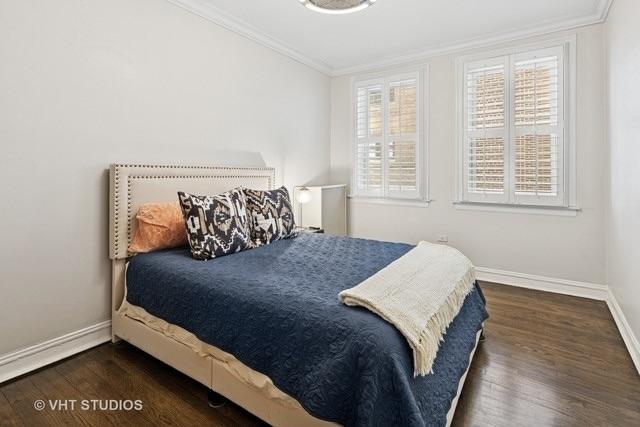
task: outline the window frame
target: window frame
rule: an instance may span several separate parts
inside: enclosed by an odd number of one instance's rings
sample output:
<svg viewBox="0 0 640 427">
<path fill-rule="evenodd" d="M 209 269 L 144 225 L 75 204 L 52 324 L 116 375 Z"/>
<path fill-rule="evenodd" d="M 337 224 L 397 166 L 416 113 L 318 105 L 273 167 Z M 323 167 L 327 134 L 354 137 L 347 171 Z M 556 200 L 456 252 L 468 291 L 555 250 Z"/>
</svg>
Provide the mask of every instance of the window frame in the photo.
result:
<svg viewBox="0 0 640 427">
<path fill-rule="evenodd" d="M 428 148 L 427 144 L 428 126 L 428 66 L 422 66 L 405 69 L 393 70 L 388 72 L 355 76 L 351 78 L 351 105 L 350 109 L 351 137 L 350 145 L 351 151 L 351 173 L 350 198 L 377 203 L 428 204 Z M 390 190 L 387 177 L 388 167 L 388 154 L 390 138 L 405 139 L 408 135 L 392 136 L 389 131 L 389 90 L 392 83 L 409 79 L 416 79 L 416 131 L 415 135 L 416 145 L 416 191 L 411 193 Z M 357 182 L 358 143 L 357 114 L 357 93 L 360 88 L 380 84 L 382 88 L 383 129 L 381 138 L 382 144 L 382 189 L 380 193 L 376 192 L 358 191 Z"/>
<path fill-rule="evenodd" d="M 577 200 L 576 149 L 575 145 L 576 125 L 576 35 L 567 37 L 458 57 L 456 61 L 456 189 L 454 203 L 459 204 L 505 207 L 563 210 L 579 210 Z M 533 54 L 561 52 L 562 59 L 558 66 L 558 71 L 563 77 L 561 86 L 558 90 L 560 96 L 558 110 L 563 113 L 558 119 L 561 135 L 562 174 L 558 178 L 558 196 L 540 196 L 518 195 L 515 190 L 515 139 L 516 135 L 515 116 L 515 104 L 511 86 L 515 79 L 515 60 L 519 57 L 533 57 Z M 506 128 L 505 151 L 505 190 L 503 195 L 486 195 L 468 192 L 468 157 L 466 153 L 467 141 L 466 100 L 465 96 L 467 71 L 470 66 L 483 62 L 492 63 L 501 62 L 505 63 L 505 124 Z"/>
</svg>

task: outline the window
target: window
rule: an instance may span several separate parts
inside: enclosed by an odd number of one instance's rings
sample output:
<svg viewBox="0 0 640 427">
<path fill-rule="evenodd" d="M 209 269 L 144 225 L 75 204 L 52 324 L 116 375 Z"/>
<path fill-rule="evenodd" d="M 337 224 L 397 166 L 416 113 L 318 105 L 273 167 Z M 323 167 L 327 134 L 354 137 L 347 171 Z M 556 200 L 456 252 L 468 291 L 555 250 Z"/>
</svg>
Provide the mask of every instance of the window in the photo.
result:
<svg viewBox="0 0 640 427">
<path fill-rule="evenodd" d="M 354 86 L 355 112 L 355 146 L 353 194 L 357 196 L 402 199 L 421 199 L 423 194 L 421 162 L 422 158 L 421 129 L 421 103 L 420 72 L 415 72 L 371 80 L 356 82 Z"/>
<path fill-rule="evenodd" d="M 567 207 L 573 204 L 569 195 L 573 191 L 571 185 L 573 165 L 568 161 L 572 152 L 569 117 L 568 88 L 566 46 L 561 45 L 523 52 L 518 52 L 478 59 L 460 61 L 461 77 L 461 125 L 459 147 L 460 176 L 459 197 L 462 202 L 496 203 L 516 205 Z"/>
</svg>

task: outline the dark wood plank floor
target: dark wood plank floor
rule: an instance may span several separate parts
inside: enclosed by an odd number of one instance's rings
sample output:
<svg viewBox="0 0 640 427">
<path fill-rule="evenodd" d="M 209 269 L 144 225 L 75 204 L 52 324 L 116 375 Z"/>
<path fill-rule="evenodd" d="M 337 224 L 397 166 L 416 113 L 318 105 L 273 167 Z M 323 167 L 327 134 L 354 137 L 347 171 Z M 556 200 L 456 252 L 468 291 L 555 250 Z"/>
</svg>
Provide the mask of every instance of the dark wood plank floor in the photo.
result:
<svg viewBox="0 0 640 427">
<path fill-rule="evenodd" d="M 605 303 L 595 301 L 485 283 L 483 287 L 491 316 L 485 328 L 486 341 L 480 344 L 466 382 L 454 421 L 454 426 L 640 426 L 640 380 Z M 207 407 L 206 388 L 126 343 L 103 345 L 28 375 L 0 385 L 0 425 L 48 426 L 53 425 L 102 425 L 250 426 L 263 425 L 259 420 L 231 403 L 218 410 Z M 141 411 L 34 410 L 34 402 L 39 399 L 140 399 L 144 403 Z"/>
</svg>

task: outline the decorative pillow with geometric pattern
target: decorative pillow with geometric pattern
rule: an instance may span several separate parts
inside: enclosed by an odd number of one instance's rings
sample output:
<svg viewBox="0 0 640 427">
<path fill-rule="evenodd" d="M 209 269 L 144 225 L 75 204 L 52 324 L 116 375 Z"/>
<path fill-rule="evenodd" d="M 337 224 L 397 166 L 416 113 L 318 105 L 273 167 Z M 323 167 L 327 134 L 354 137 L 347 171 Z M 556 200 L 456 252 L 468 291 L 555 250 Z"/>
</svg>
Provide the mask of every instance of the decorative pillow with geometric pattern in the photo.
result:
<svg viewBox="0 0 640 427">
<path fill-rule="evenodd" d="M 210 259 L 241 251 L 252 247 L 251 238 L 251 231 L 244 194 L 241 189 L 236 189 L 214 196 L 197 196 L 182 192 L 177 193 L 184 217 L 187 231 L 188 239 L 193 257 L 202 260 Z"/>
<path fill-rule="evenodd" d="M 269 191 L 254 190 L 243 188 L 246 197 L 247 207 L 249 216 L 252 220 L 252 227 L 251 236 L 253 243 L 256 247 L 267 244 L 277 240 L 295 237 L 297 234 L 292 205 L 288 191 L 284 186 L 278 189 Z"/>
</svg>

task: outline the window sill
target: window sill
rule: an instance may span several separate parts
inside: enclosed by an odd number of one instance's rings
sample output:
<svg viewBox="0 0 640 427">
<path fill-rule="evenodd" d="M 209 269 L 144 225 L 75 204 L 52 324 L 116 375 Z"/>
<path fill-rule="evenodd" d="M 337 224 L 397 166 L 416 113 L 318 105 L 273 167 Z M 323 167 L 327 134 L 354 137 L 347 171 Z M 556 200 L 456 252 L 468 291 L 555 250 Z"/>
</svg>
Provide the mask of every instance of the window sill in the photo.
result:
<svg viewBox="0 0 640 427">
<path fill-rule="evenodd" d="M 463 210 L 468 210 L 490 212 L 512 213 L 521 214 L 546 215 L 571 217 L 575 217 L 582 210 L 577 207 L 558 207 L 544 206 L 526 205 L 504 204 L 498 204 L 471 202 L 454 202 L 456 209 Z"/>
<path fill-rule="evenodd" d="M 431 200 L 415 199 L 402 199 L 386 198 L 368 197 L 348 195 L 348 199 L 353 203 L 362 204 L 371 204 L 384 205 L 406 207 L 427 208 Z"/>
</svg>

